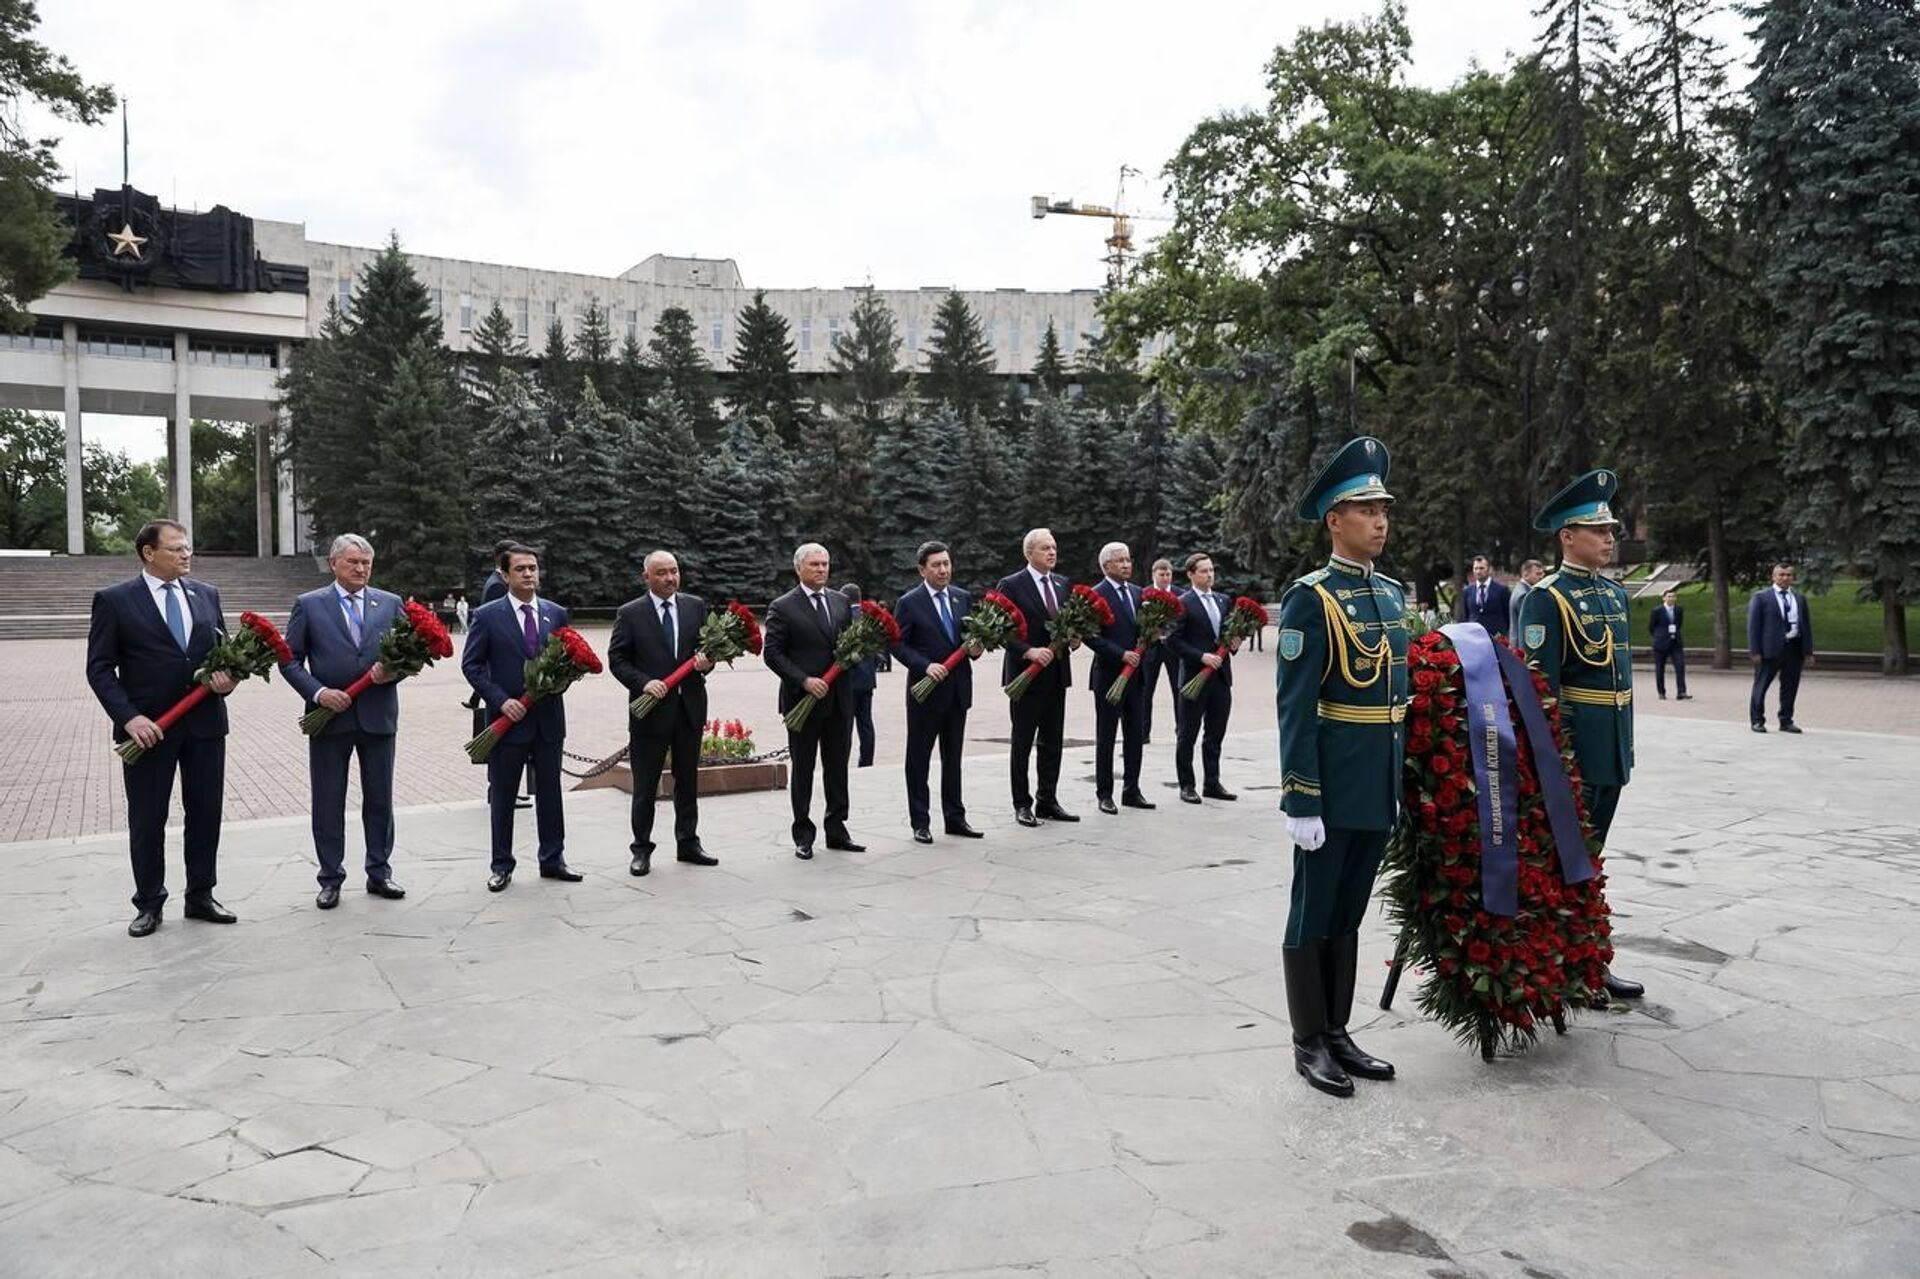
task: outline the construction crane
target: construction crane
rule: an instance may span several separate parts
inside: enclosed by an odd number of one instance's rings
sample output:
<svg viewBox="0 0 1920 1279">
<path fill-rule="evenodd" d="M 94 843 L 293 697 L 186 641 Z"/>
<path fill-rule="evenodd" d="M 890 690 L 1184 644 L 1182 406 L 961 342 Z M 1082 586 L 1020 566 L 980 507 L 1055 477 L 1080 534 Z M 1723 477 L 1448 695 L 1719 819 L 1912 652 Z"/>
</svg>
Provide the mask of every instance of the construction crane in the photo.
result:
<svg viewBox="0 0 1920 1279">
<path fill-rule="evenodd" d="M 1110 219 L 1110 234 L 1105 241 L 1108 251 L 1102 260 L 1107 268 L 1107 286 L 1110 291 L 1123 285 L 1134 252 L 1133 225 L 1136 219 L 1158 221 L 1167 220 L 1158 216 L 1133 214 L 1126 210 L 1126 185 L 1128 177 L 1140 177 L 1139 171 L 1129 166 L 1121 166 L 1115 200 L 1112 206 L 1082 203 L 1070 199 L 1056 200 L 1037 194 L 1031 198 L 1031 216 L 1037 220 L 1052 215 L 1095 217 Z"/>
</svg>

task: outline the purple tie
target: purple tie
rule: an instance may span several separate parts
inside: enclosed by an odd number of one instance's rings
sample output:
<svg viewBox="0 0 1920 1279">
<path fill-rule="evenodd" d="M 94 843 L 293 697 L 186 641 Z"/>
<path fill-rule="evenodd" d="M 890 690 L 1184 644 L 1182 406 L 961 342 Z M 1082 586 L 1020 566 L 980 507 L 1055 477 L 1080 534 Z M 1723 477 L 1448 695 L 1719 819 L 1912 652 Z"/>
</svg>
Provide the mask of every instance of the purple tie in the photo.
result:
<svg viewBox="0 0 1920 1279">
<path fill-rule="evenodd" d="M 523 643 L 528 658 L 536 655 L 539 647 L 538 632 L 533 610 L 531 604 L 522 604 L 520 607 L 523 614 Z"/>
<path fill-rule="evenodd" d="M 1057 612 L 1058 606 L 1050 576 L 1042 577 L 1042 583 L 1045 603 L 1049 617 L 1054 616 Z"/>
</svg>

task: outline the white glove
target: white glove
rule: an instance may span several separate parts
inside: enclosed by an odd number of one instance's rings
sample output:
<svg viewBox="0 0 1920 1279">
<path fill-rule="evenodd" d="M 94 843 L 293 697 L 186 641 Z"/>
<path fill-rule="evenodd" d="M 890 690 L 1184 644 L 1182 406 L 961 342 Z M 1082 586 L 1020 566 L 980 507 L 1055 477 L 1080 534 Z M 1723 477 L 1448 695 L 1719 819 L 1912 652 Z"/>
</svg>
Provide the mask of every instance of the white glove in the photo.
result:
<svg viewBox="0 0 1920 1279">
<path fill-rule="evenodd" d="M 1320 816 L 1309 817 L 1287 817 L 1288 834 L 1293 843 L 1303 850 L 1311 852 L 1317 850 L 1323 846 L 1326 840 L 1325 824 Z"/>
</svg>

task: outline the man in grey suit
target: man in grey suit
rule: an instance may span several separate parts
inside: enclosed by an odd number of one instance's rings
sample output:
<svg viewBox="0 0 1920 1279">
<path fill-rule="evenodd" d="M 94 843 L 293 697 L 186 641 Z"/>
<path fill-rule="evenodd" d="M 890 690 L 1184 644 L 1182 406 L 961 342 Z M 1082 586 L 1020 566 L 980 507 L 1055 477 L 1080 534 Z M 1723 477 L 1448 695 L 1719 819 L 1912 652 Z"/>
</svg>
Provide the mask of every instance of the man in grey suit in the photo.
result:
<svg viewBox="0 0 1920 1279">
<path fill-rule="evenodd" d="M 318 909 L 334 909 L 345 877 L 345 808 L 349 769 L 355 755 L 359 758 L 367 892 L 390 900 L 404 897 L 404 891 L 391 877 L 390 860 L 394 838 L 392 797 L 398 710 L 396 678 L 378 667 L 380 639 L 402 613 L 401 597 L 370 586 L 374 550 L 365 538 L 349 533 L 335 537 L 327 557 L 335 581 L 297 598 L 285 635 L 295 659 L 281 670 L 289 685 L 301 694 L 309 710 L 320 705 L 336 712 L 335 718 L 309 740 L 312 829 L 319 869 Z M 353 700 L 342 690 L 371 668 L 374 684 Z"/>
<path fill-rule="evenodd" d="M 1509 636 L 1520 636 L 1519 621 L 1522 604 L 1527 595 L 1547 573 L 1544 565 L 1539 559 L 1528 559 L 1522 564 L 1518 581 L 1512 589 L 1509 610 Z"/>
</svg>

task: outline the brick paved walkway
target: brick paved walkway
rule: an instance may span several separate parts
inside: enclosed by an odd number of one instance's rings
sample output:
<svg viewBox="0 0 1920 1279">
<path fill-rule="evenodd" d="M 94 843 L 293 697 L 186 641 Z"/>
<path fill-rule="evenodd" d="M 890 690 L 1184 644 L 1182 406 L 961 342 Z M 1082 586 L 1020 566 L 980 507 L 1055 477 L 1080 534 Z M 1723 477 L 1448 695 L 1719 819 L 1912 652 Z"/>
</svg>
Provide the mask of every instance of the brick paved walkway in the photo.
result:
<svg viewBox="0 0 1920 1279">
<path fill-rule="evenodd" d="M 84 640 L 11 641 L 0 645 L 8 679 L 8 729 L 0 745 L 0 842 L 87 836 L 125 828 L 124 794 L 105 719 L 84 680 Z M 225 813 L 228 821 L 304 814 L 307 810 L 306 749 L 293 721 L 299 708 L 294 694 L 277 678 L 270 686 L 249 681 L 232 696 Z M 468 692 L 455 659 L 405 683 L 396 803 L 402 806 L 481 799 L 485 780 L 458 750 L 471 734 L 470 714 L 458 706 Z M 1815 671 L 1803 683 L 1798 716 L 1809 737 L 1753 739 L 1753 749 L 1816 749 L 1814 733 L 1834 729 L 1920 736 L 1920 681 Z M 775 712 L 773 679 L 757 659 L 747 658 L 712 678 L 711 710 L 718 717 L 743 719 L 753 728 L 762 750 L 785 743 Z M 1635 672 L 1640 714 L 1744 722 L 1749 678 L 1745 671 L 1715 672 L 1701 667 L 1690 678 L 1691 703 L 1656 701 L 1651 671 Z M 624 695 L 608 676 L 579 685 L 569 696 L 570 750 L 599 758 L 625 744 Z M 1241 657 L 1233 730 L 1243 732 L 1272 724 L 1272 648 Z M 898 765 L 904 741 L 902 667 L 882 676 L 875 701 L 880 766 Z M 985 751 L 1003 743 L 1008 730 L 1006 711 L 984 687 L 969 725 L 971 741 Z M 1085 687 L 1087 659 L 1075 662 L 1078 685 L 1069 700 L 1068 737 L 1091 739 L 1093 730 L 1092 700 Z M 1091 809 L 1090 786 L 1070 777 L 1062 796 Z M 1157 712 L 1162 739 L 1172 740 L 1165 688 Z M 587 627 L 589 637 L 603 653 L 609 631 Z"/>
</svg>

